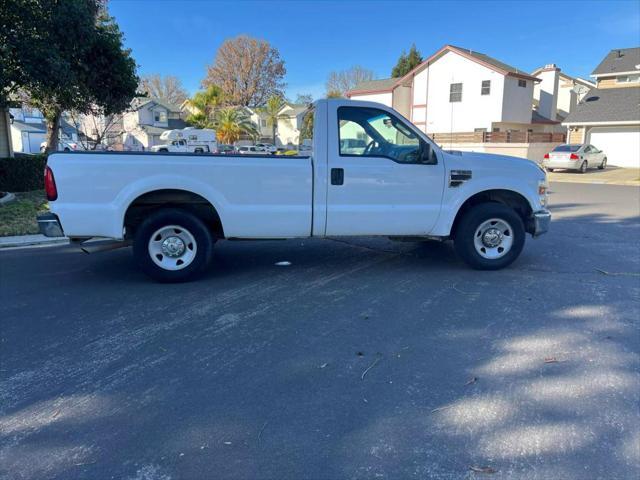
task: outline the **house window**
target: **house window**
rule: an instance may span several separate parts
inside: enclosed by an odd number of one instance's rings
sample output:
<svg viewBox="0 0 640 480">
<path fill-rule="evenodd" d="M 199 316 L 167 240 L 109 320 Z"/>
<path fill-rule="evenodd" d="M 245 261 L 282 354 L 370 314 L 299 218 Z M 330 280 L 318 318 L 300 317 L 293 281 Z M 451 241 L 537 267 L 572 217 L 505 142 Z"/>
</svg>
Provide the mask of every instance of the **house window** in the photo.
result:
<svg viewBox="0 0 640 480">
<path fill-rule="evenodd" d="M 485 128 L 474 128 L 474 132 L 477 133 L 483 133 L 487 131 L 487 129 Z"/>
<path fill-rule="evenodd" d="M 265 119 L 261 119 L 260 121 L 261 127 L 266 127 L 267 125 L 267 121 Z"/>
<path fill-rule="evenodd" d="M 518 86 L 524 88 L 526 88 L 527 84 L 526 80 L 522 79 L 519 79 L 518 82 Z"/>
<path fill-rule="evenodd" d="M 636 83 L 640 82 L 640 75 L 624 75 L 622 76 L 617 76 L 616 79 L 616 83 Z"/>
<path fill-rule="evenodd" d="M 491 83 L 491 81 L 489 80 L 484 80 L 483 82 L 482 80 L 481 91 L 481 95 L 490 95 Z"/>
<path fill-rule="evenodd" d="M 167 122 L 167 113 L 164 111 L 156 111 L 154 114 L 154 118 L 155 122 L 160 122 L 162 123 Z"/>
<path fill-rule="evenodd" d="M 461 102 L 462 98 L 462 83 L 454 83 L 450 84 L 450 101 L 451 103 L 456 102 Z"/>
</svg>

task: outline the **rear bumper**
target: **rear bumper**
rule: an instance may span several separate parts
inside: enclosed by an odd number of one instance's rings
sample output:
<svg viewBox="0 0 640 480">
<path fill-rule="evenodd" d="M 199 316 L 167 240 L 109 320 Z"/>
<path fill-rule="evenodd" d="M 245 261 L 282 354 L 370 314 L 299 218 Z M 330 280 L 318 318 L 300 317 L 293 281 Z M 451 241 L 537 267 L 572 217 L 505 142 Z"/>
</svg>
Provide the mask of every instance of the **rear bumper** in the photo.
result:
<svg viewBox="0 0 640 480">
<path fill-rule="evenodd" d="M 44 214 L 38 215 L 37 220 L 39 228 L 40 233 L 48 237 L 63 237 L 64 233 L 62 227 L 58 218 L 56 214 L 50 213 L 46 213 Z"/>
<path fill-rule="evenodd" d="M 580 168 L 581 162 L 577 160 L 576 161 L 568 160 L 543 160 L 543 166 L 547 168 L 568 169 L 578 170 Z"/>
<path fill-rule="evenodd" d="M 533 237 L 537 237 L 547 232 L 548 232 L 551 219 L 551 213 L 547 210 L 540 210 L 532 214 L 530 218 L 531 232 Z"/>
</svg>

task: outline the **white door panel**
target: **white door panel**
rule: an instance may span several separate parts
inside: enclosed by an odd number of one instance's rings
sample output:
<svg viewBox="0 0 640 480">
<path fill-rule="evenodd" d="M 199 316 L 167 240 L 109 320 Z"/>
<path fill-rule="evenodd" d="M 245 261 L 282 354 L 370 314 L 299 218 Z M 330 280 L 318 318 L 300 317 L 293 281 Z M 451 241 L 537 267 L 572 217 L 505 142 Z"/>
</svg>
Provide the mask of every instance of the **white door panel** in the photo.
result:
<svg viewBox="0 0 640 480">
<path fill-rule="evenodd" d="M 364 158 L 335 156 L 330 162 L 330 168 L 344 168 L 344 185 L 329 185 L 327 223 L 327 235 L 427 235 L 435 223 L 440 209 L 443 177 L 441 165 L 413 165 L 399 164 L 387 158 L 373 157 Z"/>
<path fill-rule="evenodd" d="M 621 167 L 636 168 L 640 168 L 640 127 L 594 127 L 589 132 L 589 143 L 603 152 L 604 156 L 606 156 L 608 165 L 613 165 Z"/>
</svg>

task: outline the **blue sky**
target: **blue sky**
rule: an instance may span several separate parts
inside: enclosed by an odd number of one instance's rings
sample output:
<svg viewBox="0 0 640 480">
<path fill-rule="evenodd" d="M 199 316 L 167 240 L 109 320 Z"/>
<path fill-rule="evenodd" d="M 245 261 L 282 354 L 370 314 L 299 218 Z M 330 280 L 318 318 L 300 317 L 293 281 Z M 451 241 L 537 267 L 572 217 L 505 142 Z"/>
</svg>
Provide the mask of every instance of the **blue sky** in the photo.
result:
<svg viewBox="0 0 640 480">
<path fill-rule="evenodd" d="M 227 38 L 245 34 L 266 40 L 279 50 L 287 68 L 287 95 L 293 99 L 297 93 L 311 93 L 317 98 L 324 94 L 324 83 L 329 72 L 359 64 L 374 71 L 378 78 L 387 78 L 400 53 L 414 42 L 425 58 L 447 43 L 482 52 L 528 72 L 547 63 L 555 63 L 570 75 L 587 77 L 610 49 L 640 46 L 640 1 L 468 1 L 464 2 L 408 1 L 230 1 L 110 0 L 109 8 L 125 35 L 126 46 L 132 49 L 141 74 L 155 73 L 177 75 L 190 92 L 196 92 L 218 47 Z"/>
</svg>

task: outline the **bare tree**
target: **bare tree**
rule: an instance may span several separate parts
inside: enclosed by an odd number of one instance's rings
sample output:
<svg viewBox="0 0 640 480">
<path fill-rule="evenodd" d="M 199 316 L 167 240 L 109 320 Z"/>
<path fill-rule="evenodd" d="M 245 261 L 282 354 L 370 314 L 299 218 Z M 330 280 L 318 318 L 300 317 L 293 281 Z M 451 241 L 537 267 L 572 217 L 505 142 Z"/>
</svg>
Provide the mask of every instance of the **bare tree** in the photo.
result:
<svg viewBox="0 0 640 480">
<path fill-rule="evenodd" d="M 84 150 L 94 150 L 112 148 L 122 142 L 122 136 L 124 132 L 121 114 L 104 115 L 98 108 L 89 113 L 84 113 L 70 112 L 69 117 L 78 132 L 78 141 Z"/>
<path fill-rule="evenodd" d="M 286 70 L 278 50 L 265 41 L 243 35 L 232 39 L 225 40 L 218 50 L 213 64 L 208 67 L 207 75 L 202 84 L 204 88 L 210 85 L 218 85 L 222 90 L 227 105 L 262 107 L 271 96 L 283 96 L 283 92 L 286 85 L 283 80 Z"/>
<path fill-rule="evenodd" d="M 302 94 L 298 93 L 296 97 L 295 103 L 298 104 L 309 104 L 313 103 L 313 95 L 311 94 Z"/>
<path fill-rule="evenodd" d="M 160 99 L 175 105 L 180 105 L 189 97 L 188 93 L 184 88 L 179 78 L 175 76 L 168 75 L 164 77 L 158 74 L 142 76 L 139 87 L 139 91 L 147 96 Z"/>
<path fill-rule="evenodd" d="M 339 97 L 344 96 L 346 92 L 353 89 L 359 84 L 365 81 L 369 81 L 375 78 L 374 72 L 363 67 L 356 65 L 346 70 L 340 71 L 331 71 L 326 82 L 326 91 L 327 97 Z"/>
</svg>

